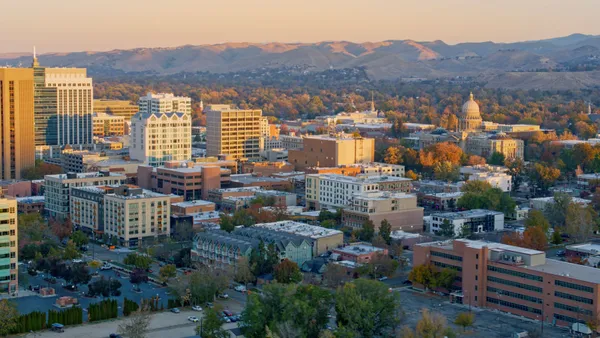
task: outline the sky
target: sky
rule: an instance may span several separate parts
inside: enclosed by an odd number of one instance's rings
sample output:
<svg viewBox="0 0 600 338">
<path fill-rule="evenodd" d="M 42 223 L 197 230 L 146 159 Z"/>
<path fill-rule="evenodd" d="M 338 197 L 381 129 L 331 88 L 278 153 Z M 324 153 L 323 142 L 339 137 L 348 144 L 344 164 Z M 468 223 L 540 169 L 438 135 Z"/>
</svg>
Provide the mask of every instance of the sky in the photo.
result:
<svg viewBox="0 0 600 338">
<path fill-rule="evenodd" d="M 600 21 L 595 14 L 600 13 L 600 1 L 596 0 L 161 0 L 33 0 L 0 0 L 0 53 L 13 52 L 29 52 L 35 44 L 39 53 L 79 51 L 99 51 L 145 47 L 170 47 L 190 44 L 194 45 L 230 42 L 311 42 L 334 40 L 344 40 L 358 42 L 410 39 L 421 41 L 442 40 L 449 43 L 487 41 L 504 42 L 541 39 L 568 35 L 573 33 L 600 34 Z"/>
</svg>

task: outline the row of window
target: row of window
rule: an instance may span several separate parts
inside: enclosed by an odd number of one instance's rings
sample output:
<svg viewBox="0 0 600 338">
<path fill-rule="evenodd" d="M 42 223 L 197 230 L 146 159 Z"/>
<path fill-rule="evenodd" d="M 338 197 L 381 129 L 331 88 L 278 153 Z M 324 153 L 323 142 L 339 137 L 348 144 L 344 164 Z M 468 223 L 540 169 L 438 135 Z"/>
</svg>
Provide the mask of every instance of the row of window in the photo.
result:
<svg viewBox="0 0 600 338">
<path fill-rule="evenodd" d="M 581 308 L 568 305 L 556 302 L 554 304 L 555 309 L 556 308 L 561 309 L 581 314 L 589 316 L 593 316 L 593 311 L 587 309 L 583 309 Z"/>
<path fill-rule="evenodd" d="M 458 271 L 462 271 L 462 267 L 446 264 L 441 262 L 433 261 L 433 264 L 438 267 L 445 268 L 453 269 L 454 270 Z"/>
<path fill-rule="evenodd" d="M 517 293 L 496 288 L 488 286 L 487 291 L 492 293 L 496 293 L 500 295 L 520 299 L 527 301 L 541 304 L 542 303 L 542 299 Z"/>
<path fill-rule="evenodd" d="M 555 285 L 559 286 L 576 290 L 584 291 L 590 293 L 594 293 L 594 289 L 591 287 L 572 283 L 558 280 L 555 280 Z"/>
<path fill-rule="evenodd" d="M 523 311 L 532 313 L 537 314 L 541 314 L 542 311 L 540 309 L 534 308 L 527 306 L 510 302 L 490 297 L 487 297 L 486 299 L 488 303 L 496 304 L 499 305 L 516 309 Z"/>
<path fill-rule="evenodd" d="M 499 278 L 491 276 L 488 276 L 487 279 L 488 281 L 511 286 L 519 288 L 536 292 L 541 293 L 542 293 L 542 289 L 543 288 L 530 285 L 512 281 Z"/>
<path fill-rule="evenodd" d="M 504 274 L 518 277 L 532 280 L 540 282 L 543 282 L 543 277 L 526 273 L 513 270 L 506 269 L 494 266 L 488 265 L 487 268 L 488 271 L 491 271 Z"/>
<path fill-rule="evenodd" d="M 434 251 L 431 251 L 431 255 L 457 261 L 462 261 L 463 259 L 462 257 L 446 253 Z"/>
<path fill-rule="evenodd" d="M 593 299 L 577 296 L 561 292 L 557 291 L 554 292 L 555 296 L 558 297 L 575 301 L 587 304 L 593 304 Z"/>
</svg>

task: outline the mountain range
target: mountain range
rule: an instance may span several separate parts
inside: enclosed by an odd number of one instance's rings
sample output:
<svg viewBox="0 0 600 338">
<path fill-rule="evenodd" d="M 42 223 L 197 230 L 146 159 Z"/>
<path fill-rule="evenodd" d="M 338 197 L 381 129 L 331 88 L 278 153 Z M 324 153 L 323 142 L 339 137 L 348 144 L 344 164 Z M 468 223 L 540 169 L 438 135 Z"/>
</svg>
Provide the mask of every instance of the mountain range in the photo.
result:
<svg viewBox="0 0 600 338">
<path fill-rule="evenodd" d="M 270 69 L 289 69 L 302 73 L 320 72 L 332 69 L 363 68 L 371 80 L 402 79 L 409 80 L 465 77 L 469 79 L 485 82 L 488 87 L 535 89 L 567 89 L 595 87 L 600 85 L 600 36 L 574 34 L 569 36 L 542 40 L 507 43 L 486 42 L 450 44 L 440 41 L 421 42 L 410 40 L 393 40 L 377 42 L 357 43 L 345 41 L 331 41 L 315 43 L 230 43 L 194 46 L 190 45 L 171 48 L 142 48 L 96 52 L 51 53 L 39 56 L 40 63 L 46 66 L 87 67 L 91 74 L 130 73 L 161 75 L 198 72 L 227 73 L 243 72 Z M 31 53 L 0 54 L 0 65 L 30 65 Z"/>
</svg>

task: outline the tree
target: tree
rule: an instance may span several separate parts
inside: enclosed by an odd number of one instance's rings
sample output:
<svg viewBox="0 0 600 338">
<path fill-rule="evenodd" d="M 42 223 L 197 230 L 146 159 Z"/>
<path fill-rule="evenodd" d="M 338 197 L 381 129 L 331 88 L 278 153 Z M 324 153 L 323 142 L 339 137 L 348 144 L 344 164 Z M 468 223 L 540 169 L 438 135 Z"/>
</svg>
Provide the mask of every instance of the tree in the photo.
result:
<svg viewBox="0 0 600 338">
<path fill-rule="evenodd" d="M 462 312 L 457 315 L 457 317 L 454 322 L 455 324 L 460 326 L 463 327 L 463 332 L 466 332 L 466 328 L 472 326 L 474 323 L 474 313 L 472 312 Z"/>
<path fill-rule="evenodd" d="M 417 284 L 422 284 L 425 288 L 429 288 L 433 284 L 435 284 L 435 278 L 433 268 L 431 264 L 424 264 L 422 265 L 414 266 L 410 272 L 408 278 L 412 283 Z"/>
<path fill-rule="evenodd" d="M 513 232 L 504 236 L 502 239 L 502 243 L 537 250 L 545 250 L 547 247 L 547 237 L 546 233 L 541 226 L 533 226 L 527 228 L 523 233 L 517 232 Z"/>
<path fill-rule="evenodd" d="M 544 209 L 544 213 L 546 217 L 552 226 L 557 227 L 562 227 L 566 225 L 566 217 L 568 208 L 572 203 L 572 198 L 569 194 L 560 192 L 562 193 L 555 193 L 553 203 L 548 203 Z"/>
<path fill-rule="evenodd" d="M 410 179 L 414 181 L 418 179 L 418 175 L 413 171 L 412 170 L 408 170 L 405 174 L 405 177 Z"/>
<path fill-rule="evenodd" d="M 302 274 L 297 264 L 293 262 L 288 259 L 284 259 L 283 261 L 278 264 L 274 267 L 274 277 L 278 282 L 287 284 L 292 283 L 299 283 L 302 279 Z"/>
<path fill-rule="evenodd" d="M 247 258 L 242 256 L 238 260 L 235 267 L 235 271 L 234 280 L 245 285 L 249 283 L 253 282 L 257 279 L 252 273 L 249 262 Z"/>
<path fill-rule="evenodd" d="M 390 147 L 386 149 L 384 157 L 384 162 L 390 164 L 396 164 L 401 163 L 401 156 L 400 151 L 398 148 L 394 147 Z"/>
<path fill-rule="evenodd" d="M 500 189 L 491 187 L 489 183 L 482 181 L 473 180 L 467 182 L 462 188 L 464 193 L 458 200 L 457 205 L 459 208 L 470 209 L 488 209 L 502 212 L 506 214 L 514 211 L 516 204 L 514 200 Z"/>
<path fill-rule="evenodd" d="M 117 236 L 112 236 L 111 239 L 111 245 L 113 246 L 117 246 L 118 244 L 119 239 L 118 238 Z"/>
<path fill-rule="evenodd" d="M 566 220 L 566 232 L 577 242 L 583 242 L 589 239 L 593 232 L 597 227 L 596 221 L 598 217 L 597 213 L 594 211 L 592 206 L 582 206 L 572 202 L 567 209 Z"/>
<path fill-rule="evenodd" d="M 391 240 L 391 231 L 392 233 L 391 224 L 386 220 L 388 219 L 385 219 L 381 221 L 381 222 L 379 230 L 379 234 L 385 241 L 388 245 L 390 244 Z"/>
<path fill-rule="evenodd" d="M 563 242 L 560 231 L 558 228 L 555 228 L 552 234 L 552 236 L 551 240 L 552 244 L 557 245 L 561 244 Z"/>
<path fill-rule="evenodd" d="M 39 242 L 43 240 L 47 227 L 42 217 L 39 213 L 31 213 L 29 214 L 20 214 L 18 217 L 18 237 L 19 247 L 23 247 L 27 244 L 34 242 Z"/>
<path fill-rule="evenodd" d="M 457 237 L 462 238 L 469 238 L 473 235 L 472 234 L 471 228 L 469 224 L 463 224 L 460 229 L 459 233 L 458 233 Z"/>
<path fill-rule="evenodd" d="M 334 229 L 337 227 L 337 224 L 335 220 L 331 219 L 328 219 L 321 222 L 320 225 L 321 226 L 325 228 Z"/>
<path fill-rule="evenodd" d="M 446 268 L 441 271 L 436 273 L 434 273 L 435 278 L 434 278 L 436 286 L 439 287 L 445 288 L 447 290 L 452 290 L 452 288 L 457 276 L 457 271 L 450 269 Z"/>
<path fill-rule="evenodd" d="M 177 276 L 176 266 L 172 264 L 168 264 L 160 268 L 159 272 L 159 276 L 161 279 L 162 283 L 167 283 L 170 278 L 173 278 Z"/>
<path fill-rule="evenodd" d="M 7 335 L 17 328 L 19 316 L 19 313 L 15 304 L 6 299 L 2 299 L 0 302 L 0 335 L 2 336 Z"/>
<path fill-rule="evenodd" d="M 440 236 L 447 237 L 455 237 L 455 233 L 454 226 L 448 219 L 444 219 L 441 225 L 440 226 L 440 230 L 436 233 Z"/>
<path fill-rule="evenodd" d="M 546 166 L 540 163 L 535 163 L 533 167 L 529 172 L 529 176 L 532 181 L 544 192 L 548 191 L 549 187 L 553 185 L 560 176 L 560 170 L 558 169 Z"/>
<path fill-rule="evenodd" d="M 389 255 L 377 254 L 373 258 L 370 262 L 361 266 L 357 270 L 357 272 L 362 275 L 368 275 L 373 278 L 385 276 L 391 277 L 395 272 L 399 266 L 399 262 L 389 257 Z"/>
<path fill-rule="evenodd" d="M 123 261 L 124 264 L 133 266 L 139 269 L 141 269 L 145 270 L 149 268 L 152 263 L 152 258 L 149 256 L 141 254 L 133 253 L 131 253 L 127 255 Z"/>
<path fill-rule="evenodd" d="M 445 181 L 458 181 L 459 177 L 459 166 L 455 165 L 448 161 L 438 162 L 434 164 L 433 168 L 434 178 L 438 180 Z"/>
<path fill-rule="evenodd" d="M 351 277 L 348 272 L 346 268 L 338 264 L 331 263 L 326 266 L 322 280 L 323 284 L 329 287 L 337 287 L 344 284 L 351 279 Z"/>
<path fill-rule="evenodd" d="M 75 244 L 77 247 L 81 247 L 81 246 L 89 243 L 89 239 L 88 237 L 83 231 L 79 230 L 77 231 L 76 231 L 71 235 L 71 239 Z"/>
<path fill-rule="evenodd" d="M 89 267 L 93 269 L 99 269 L 102 265 L 103 263 L 101 261 L 97 260 L 93 260 L 88 263 Z"/>
<path fill-rule="evenodd" d="M 371 241 L 375 233 L 374 226 L 373 222 L 369 219 L 368 219 L 364 221 L 362 228 L 359 235 L 360 239 L 364 241 Z"/>
<path fill-rule="evenodd" d="M 404 327 L 400 337 L 405 338 L 443 338 L 447 337 L 449 338 L 453 336 L 453 332 L 447 327 L 447 322 L 445 317 L 436 313 L 430 313 L 428 309 L 422 309 L 421 319 L 417 322 L 416 329 L 414 332 L 408 327 Z"/>
<path fill-rule="evenodd" d="M 70 280 L 73 285 L 86 284 L 91 280 L 91 275 L 90 275 L 86 265 L 82 263 L 77 263 L 79 264 L 73 264 L 70 268 Z"/>
<path fill-rule="evenodd" d="M 150 330 L 151 314 L 148 312 L 139 310 L 130 315 L 123 323 L 118 326 L 118 332 L 124 336 L 131 338 L 145 338 Z"/>
<path fill-rule="evenodd" d="M 65 238 L 69 237 L 71 235 L 73 228 L 72 224 L 69 218 L 67 218 L 63 221 L 55 220 L 51 220 L 50 223 L 50 227 L 52 231 L 59 239 L 61 241 Z"/>
<path fill-rule="evenodd" d="M 467 160 L 467 165 L 471 166 L 480 165 L 485 165 L 486 163 L 486 159 L 480 156 L 474 155 L 469 155 L 468 159 Z"/>
<path fill-rule="evenodd" d="M 528 214 L 528 216 L 525 220 L 524 224 L 527 228 L 536 226 L 540 226 L 546 234 L 550 228 L 550 225 L 548 221 L 542 212 L 538 210 L 530 210 Z"/>
<path fill-rule="evenodd" d="M 494 165 L 500 165 L 498 166 L 504 165 L 505 161 L 505 156 L 503 153 L 497 152 L 493 152 L 488 161 L 489 164 Z"/>
<path fill-rule="evenodd" d="M 81 257 L 81 254 L 74 242 L 71 240 L 69 240 L 66 245 L 62 255 L 63 259 L 68 260 L 76 259 L 77 258 Z"/>
<path fill-rule="evenodd" d="M 130 282 L 136 286 L 136 289 L 139 289 L 139 285 L 143 282 L 147 282 L 148 281 L 148 277 L 146 271 L 139 268 L 134 268 L 130 275 Z"/>
<path fill-rule="evenodd" d="M 108 280 L 103 277 L 89 284 L 88 285 L 88 296 L 93 297 L 100 295 L 104 297 L 108 297 L 120 293 L 119 289 L 120 289 L 122 285 L 120 281 L 116 279 L 112 279 Z"/>
<path fill-rule="evenodd" d="M 397 293 L 389 293 L 387 285 L 375 280 L 358 279 L 351 283 L 348 283 L 338 288 L 335 298 L 335 308 L 337 315 L 337 321 L 339 325 L 347 328 L 355 332 L 361 337 L 389 336 L 398 323 L 400 305 L 397 297 Z"/>
<path fill-rule="evenodd" d="M 272 243 L 267 246 L 266 247 L 262 241 L 259 244 L 258 249 L 253 249 L 250 255 L 250 259 L 249 261 L 252 272 L 255 276 L 259 276 L 273 272 L 273 269 L 276 263 L 277 264 L 279 260 L 279 256 L 277 252 L 276 247 Z"/>
<path fill-rule="evenodd" d="M 196 334 L 202 338 L 229 338 L 230 336 L 229 332 L 221 328 L 223 323 L 221 319 L 217 313 L 214 309 L 207 309 L 204 318 L 201 319 L 202 323 L 195 328 Z"/>
</svg>

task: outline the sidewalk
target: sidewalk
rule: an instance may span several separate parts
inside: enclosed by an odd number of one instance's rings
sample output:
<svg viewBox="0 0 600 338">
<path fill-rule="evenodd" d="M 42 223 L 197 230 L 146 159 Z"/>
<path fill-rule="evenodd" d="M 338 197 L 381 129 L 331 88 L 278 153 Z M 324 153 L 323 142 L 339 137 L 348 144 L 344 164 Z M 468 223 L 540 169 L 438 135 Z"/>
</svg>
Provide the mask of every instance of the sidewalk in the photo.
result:
<svg viewBox="0 0 600 338">
<path fill-rule="evenodd" d="M 0 295 L 0 300 L 5 299 L 17 299 L 23 297 L 36 296 L 39 294 L 35 292 L 25 289 L 19 289 L 18 292 L 19 293 L 15 296 L 14 296 L 10 294 L 4 294 Z"/>
</svg>

